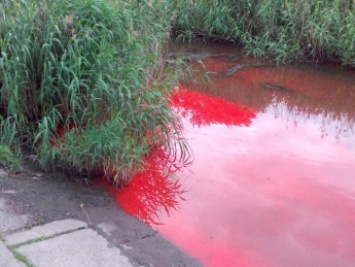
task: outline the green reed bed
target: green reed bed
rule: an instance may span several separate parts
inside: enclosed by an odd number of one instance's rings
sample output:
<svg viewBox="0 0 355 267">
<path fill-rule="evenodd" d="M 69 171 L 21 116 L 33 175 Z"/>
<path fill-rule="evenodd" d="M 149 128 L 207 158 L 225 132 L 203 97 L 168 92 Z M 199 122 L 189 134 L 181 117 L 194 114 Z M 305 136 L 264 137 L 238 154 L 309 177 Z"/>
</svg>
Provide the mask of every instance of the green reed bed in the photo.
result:
<svg viewBox="0 0 355 267">
<path fill-rule="evenodd" d="M 355 66 L 355 2 L 351 0 L 325 0 L 321 1 L 315 0 L 222 0 L 218 1 L 202 0 L 191 1 L 187 0 L 174 1 L 175 19 L 173 27 L 177 33 L 184 37 L 202 36 L 220 40 L 227 40 L 243 44 L 247 53 L 256 56 L 270 56 L 281 63 L 293 60 L 300 60 L 309 59 L 317 61 L 332 60 L 338 61 L 345 65 Z"/>
<path fill-rule="evenodd" d="M 119 183 L 127 183 L 134 174 L 144 167 L 144 156 L 155 147 L 164 146 L 171 156 L 187 157 L 187 147 L 180 135 L 181 129 L 179 122 L 168 106 L 169 91 L 176 78 L 174 71 L 162 72 L 164 62 L 161 52 L 161 44 L 168 39 L 171 14 L 167 0 L 140 1 L 108 0 L 18 0 L 1 2 L 0 13 L 1 52 L 0 67 L 0 143 L 18 150 L 23 146 L 29 146 L 35 150 L 42 165 L 60 164 L 82 174 L 104 174 Z"/>
</svg>

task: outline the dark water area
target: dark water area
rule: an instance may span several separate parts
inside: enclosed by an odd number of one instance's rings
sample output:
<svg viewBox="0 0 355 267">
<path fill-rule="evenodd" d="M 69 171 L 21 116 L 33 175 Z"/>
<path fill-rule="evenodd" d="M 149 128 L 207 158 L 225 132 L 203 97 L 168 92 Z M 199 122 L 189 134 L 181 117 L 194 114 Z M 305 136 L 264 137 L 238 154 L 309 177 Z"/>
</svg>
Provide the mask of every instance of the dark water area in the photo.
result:
<svg viewBox="0 0 355 267">
<path fill-rule="evenodd" d="M 303 64 L 278 67 L 242 56 L 239 51 L 231 46 L 195 43 L 190 45 L 171 45 L 170 55 L 175 56 L 180 53 L 192 63 L 197 71 L 177 89 L 171 105 L 183 122 L 184 130 L 194 155 L 194 162 L 186 168 L 166 163 L 163 152 L 156 160 L 152 159 L 147 172 L 141 174 L 126 188 L 113 192 L 118 202 L 127 212 L 153 226 L 168 239 L 209 267 L 226 266 L 264 267 L 305 266 L 340 267 L 355 266 L 355 73 L 337 66 Z M 209 71 L 210 83 L 203 82 L 203 75 Z M 174 179 L 169 179 L 169 173 L 176 174 Z"/>
</svg>

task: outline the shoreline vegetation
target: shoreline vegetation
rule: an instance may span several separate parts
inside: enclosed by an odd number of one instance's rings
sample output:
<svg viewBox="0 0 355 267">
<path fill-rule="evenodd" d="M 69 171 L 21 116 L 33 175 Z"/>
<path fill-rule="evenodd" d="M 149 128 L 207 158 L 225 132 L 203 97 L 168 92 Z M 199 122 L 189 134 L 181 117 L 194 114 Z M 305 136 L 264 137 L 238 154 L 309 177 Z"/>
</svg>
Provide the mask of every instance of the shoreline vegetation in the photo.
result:
<svg viewBox="0 0 355 267">
<path fill-rule="evenodd" d="M 164 68 L 161 45 L 169 38 L 170 24 L 169 7 L 167 1 L 81 0 L 36 0 L 19 1 L 2 1 L 0 9 L 1 56 L 0 69 L 0 144 L 10 147 L 18 154 L 24 146 L 34 150 L 41 165 L 46 168 L 59 165 L 84 178 L 91 177 L 105 177 L 117 185 L 126 185 L 135 174 L 145 168 L 145 156 L 159 147 L 164 147 L 168 156 L 184 162 L 189 156 L 187 145 L 181 134 L 182 129 L 179 120 L 169 107 L 170 90 L 179 78 L 179 70 L 173 67 Z"/>
<path fill-rule="evenodd" d="M 44 169 L 59 165 L 82 177 L 105 177 L 117 185 L 126 185 L 134 175 L 145 169 L 147 156 L 163 146 L 167 154 L 167 161 L 175 160 L 184 165 L 191 160 L 189 147 L 183 136 L 180 120 L 172 111 L 169 105 L 173 87 L 181 81 L 183 68 L 179 62 L 170 60 L 167 67 L 162 47 L 172 34 L 187 40 L 203 37 L 211 40 L 231 42 L 243 46 L 246 53 L 256 57 L 268 57 L 280 64 L 303 60 L 311 60 L 316 62 L 333 61 L 354 68 L 355 61 L 355 2 L 348 0 L 301 1 L 291 0 L 243 0 L 239 1 L 227 0 L 216 1 L 202 0 L 191 1 L 153 0 L 140 1 L 108 0 L 5 0 L 0 2 L 0 33 L 1 37 L 0 78 L 0 145 L 11 149 L 18 156 L 24 147 L 33 150 Z"/>
<path fill-rule="evenodd" d="M 174 13 L 176 17 L 172 26 L 175 34 L 184 39 L 191 39 L 195 37 L 206 38 L 211 40 L 231 42 L 242 45 L 247 54 L 257 57 L 262 57 L 266 56 L 280 64 L 296 61 L 310 60 L 316 62 L 334 61 L 345 66 L 355 68 L 355 2 L 351 0 L 326 0 L 322 1 L 310 0 L 242 0 L 238 1 L 230 0 L 211 1 L 207 0 L 199 0 L 193 1 L 183 0 L 174 2 Z"/>
</svg>

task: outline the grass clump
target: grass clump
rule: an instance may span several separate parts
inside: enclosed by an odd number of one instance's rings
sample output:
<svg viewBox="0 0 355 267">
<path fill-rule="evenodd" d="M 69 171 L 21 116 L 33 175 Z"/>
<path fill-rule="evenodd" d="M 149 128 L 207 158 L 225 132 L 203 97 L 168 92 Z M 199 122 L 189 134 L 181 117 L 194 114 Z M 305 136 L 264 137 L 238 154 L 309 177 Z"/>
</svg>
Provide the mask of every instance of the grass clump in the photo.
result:
<svg viewBox="0 0 355 267">
<path fill-rule="evenodd" d="M 222 40 L 238 42 L 245 46 L 247 53 L 257 56 L 271 56 L 280 63 L 295 60 L 311 59 L 315 61 L 336 60 L 345 65 L 355 66 L 355 8 L 355 2 L 351 0 L 326 0 L 322 1 L 292 0 L 244 0 L 236 1 L 230 0 L 212 1 L 204 0 L 190 1 L 176 1 L 174 8 L 176 16 L 173 26 L 178 33 L 186 37 L 201 36 Z"/>
<path fill-rule="evenodd" d="M 21 157 L 14 154 L 9 147 L 4 145 L 0 145 L 0 167 L 4 167 L 5 169 L 16 170 L 20 168 L 21 162 Z"/>
<path fill-rule="evenodd" d="M 161 44 L 168 38 L 170 18 L 168 2 L 163 0 L 141 1 L 107 0 L 37 0 L 21 1 L 6 1 L 1 4 L 0 31 L 1 37 L 0 86 L 0 143 L 19 149 L 21 145 L 27 145 L 35 149 L 43 166 L 58 162 L 81 173 L 91 173 L 104 174 L 118 183 L 127 183 L 130 179 L 144 164 L 144 156 L 156 146 L 162 146 L 172 155 L 176 155 L 178 149 L 186 150 L 186 146 L 180 135 L 180 123 L 168 106 L 169 89 L 174 81 L 174 71 L 168 74 L 162 72 L 164 62 L 161 52 Z"/>
</svg>

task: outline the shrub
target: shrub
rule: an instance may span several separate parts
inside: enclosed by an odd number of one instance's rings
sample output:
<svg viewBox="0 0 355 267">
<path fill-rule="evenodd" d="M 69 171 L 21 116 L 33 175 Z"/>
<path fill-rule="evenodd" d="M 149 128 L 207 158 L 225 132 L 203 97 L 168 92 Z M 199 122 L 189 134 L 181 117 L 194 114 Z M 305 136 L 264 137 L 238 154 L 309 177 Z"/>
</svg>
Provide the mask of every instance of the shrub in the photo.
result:
<svg viewBox="0 0 355 267">
<path fill-rule="evenodd" d="M 174 81 L 174 71 L 167 74 L 162 72 L 164 61 L 161 54 L 161 46 L 169 34 L 169 15 L 167 2 L 163 0 L 142 1 L 106 0 L 20 0 L 2 2 L 0 28 L 1 33 L 0 92 L 0 142 L 18 149 L 24 144 L 35 149 L 43 166 L 59 161 L 81 173 L 92 172 L 102 173 L 120 183 L 125 183 L 144 165 L 144 156 L 155 146 L 164 146 L 173 156 L 180 147 L 186 152 L 186 146 L 180 135 L 180 123 L 168 106 L 169 89 Z"/>
</svg>

